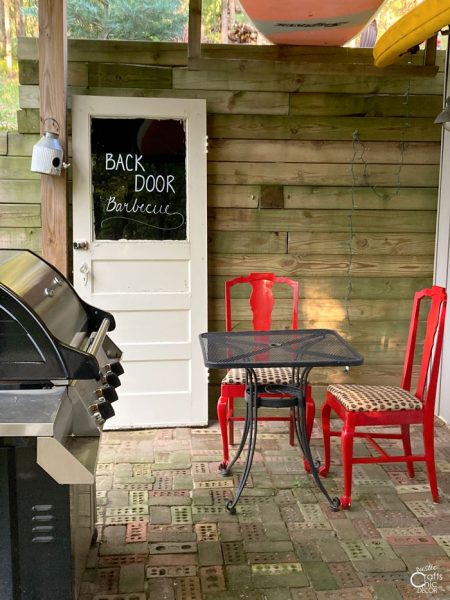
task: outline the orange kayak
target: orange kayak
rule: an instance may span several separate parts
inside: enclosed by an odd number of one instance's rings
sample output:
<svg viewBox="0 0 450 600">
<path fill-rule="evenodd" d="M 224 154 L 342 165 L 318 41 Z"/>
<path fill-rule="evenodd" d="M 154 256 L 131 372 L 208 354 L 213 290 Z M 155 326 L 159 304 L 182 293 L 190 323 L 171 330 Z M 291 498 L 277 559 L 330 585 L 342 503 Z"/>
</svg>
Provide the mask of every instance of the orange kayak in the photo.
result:
<svg viewBox="0 0 450 600">
<path fill-rule="evenodd" d="M 385 0 L 240 0 L 240 4 L 256 28 L 270 41 L 276 44 L 339 46 L 347 42 L 363 30 L 372 19 Z"/>
</svg>

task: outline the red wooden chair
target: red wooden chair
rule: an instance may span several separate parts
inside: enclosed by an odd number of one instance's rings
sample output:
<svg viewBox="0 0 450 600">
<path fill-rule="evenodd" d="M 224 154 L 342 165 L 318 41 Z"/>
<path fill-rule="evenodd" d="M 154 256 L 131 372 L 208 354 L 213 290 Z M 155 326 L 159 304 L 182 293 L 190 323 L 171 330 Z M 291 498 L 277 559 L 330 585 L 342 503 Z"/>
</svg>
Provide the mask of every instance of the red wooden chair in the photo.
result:
<svg viewBox="0 0 450 600">
<path fill-rule="evenodd" d="M 285 277 L 278 277 L 271 273 L 251 273 L 250 275 L 236 278 L 225 282 L 225 310 L 226 332 L 233 329 L 231 289 L 237 285 L 243 284 L 251 286 L 250 305 L 252 316 L 253 329 L 257 331 L 271 330 L 272 314 L 275 302 L 273 291 L 274 284 L 288 286 L 292 289 L 292 308 L 291 325 L 292 329 L 297 329 L 298 321 L 298 282 Z M 221 394 L 218 401 L 217 410 L 223 445 L 223 460 L 219 469 L 225 469 L 229 461 L 229 444 L 234 444 L 234 422 L 239 421 L 244 421 L 244 417 L 234 415 L 234 399 L 245 397 L 245 369 L 230 369 L 221 383 Z M 292 384 L 292 370 L 288 368 L 256 369 L 259 384 L 269 383 Z M 315 413 L 315 406 L 311 394 L 311 389 L 308 384 L 306 392 L 307 434 L 309 441 L 312 431 Z M 259 416 L 257 421 L 290 421 L 289 434 L 290 444 L 294 446 L 294 418 L 292 411 L 289 416 Z M 269 394 L 263 394 L 267 398 L 279 398 L 279 395 Z M 304 467 L 308 469 L 307 462 Z"/>
<path fill-rule="evenodd" d="M 447 296 L 444 288 L 434 286 L 416 293 L 414 299 L 402 379 L 400 387 L 377 385 L 328 385 L 325 404 L 322 409 L 322 423 L 325 459 L 324 465 L 320 470 L 321 476 L 327 476 L 330 465 L 330 436 L 341 436 L 341 442 L 344 477 L 344 494 L 341 498 L 341 507 L 347 509 L 351 506 L 352 465 L 360 463 L 381 463 L 406 462 L 409 477 L 414 477 L 414 461 L 426 462 L 431 493 L 434 501 L 439 503 L 434 454 L 434 411 L 435 399 L 442 347 Z M 411 391 L 411 383 L 416 345 L 418 322 L 421 303 L 426 299 L 430 301 L 425 330 L 422 353 L 415 391 Z M 361 437 L 369 441 L 380 455 L 370 457 L 353 457 L 353 441 L 354 437 Z M 422 425 L 424 453 L 412 454 L 409 426 L 413 425 Z M 391 456 L 376 442 L 380 439 L 402 439 L 404 455 L 399 456 Z M 355 431 L 360 426 L 373 428 L 375 426 L 400 426 L 400 431 L 395 433 Z M 344 423 L 341 431 L 330 430 L 330 415 L 332 409 Z"/>
</svg>

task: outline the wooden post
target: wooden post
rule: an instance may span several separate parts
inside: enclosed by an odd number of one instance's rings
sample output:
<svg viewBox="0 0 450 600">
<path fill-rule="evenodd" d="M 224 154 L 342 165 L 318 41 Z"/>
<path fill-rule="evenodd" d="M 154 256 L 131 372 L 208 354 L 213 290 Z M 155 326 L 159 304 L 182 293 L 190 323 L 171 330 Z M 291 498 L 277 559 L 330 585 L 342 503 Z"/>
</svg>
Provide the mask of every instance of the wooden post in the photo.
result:
<svg viewBox="0 0 450 600">
<path fill-rule="evenodd" d="M 64 151 L 64 158 L 67 162 L 67 135 L 66 112 L 67 75 L 66 0 L 39 0 L 39 76 L 41 132 L 45 130 L 57 133 Z M 60 176 L 41 175 L 41 201 L 43 257 L 58 268 L 63 274 L 67 275 L 68 269 L 68 213 L 67 190 L 67 173 L 64 168 Z"/>
<path fill-rule="evenodd" d="M 202 4 L 202 0 L 189 0 L 189 16 L 188 39 L 188 67 L 195 65 L 195 61 L 198 61 L 201 57 L 201 26 Z"/>
<path fill-rule="evenodd" d="M 425 48 L 424 65 L 428 66 L 432 66 L 436 64 L 437 40 L 437 34 L 427 40 L 426 43 Z"/>
</svg>

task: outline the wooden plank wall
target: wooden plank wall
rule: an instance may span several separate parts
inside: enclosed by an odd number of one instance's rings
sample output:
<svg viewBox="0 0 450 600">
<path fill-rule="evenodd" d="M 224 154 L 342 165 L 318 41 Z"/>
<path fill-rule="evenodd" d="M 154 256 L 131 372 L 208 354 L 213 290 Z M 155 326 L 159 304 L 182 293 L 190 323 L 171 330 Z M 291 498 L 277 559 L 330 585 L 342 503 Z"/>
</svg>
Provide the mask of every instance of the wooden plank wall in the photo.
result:
<svg viewBox="0 0 450 600">
<path fill-rule="evenodd" d="M 316 400 L 322 399 L 325 384 L 330 381 L 399 383 L 413 291 L 432 282 L 441 129 L 432 122 L 442 107 L 444 53 L 438 52 L 439 73 L 420 67 L 421 53 L 409 63 L 379 71 L 373 67 L 370 49 L 204 46 L 198 70 L 186 69 L 186 45 L 74 40 L 69 41 L 69 103 L 72 94 L 206 98 L 208 110 L 209 312 L 210 329 L 224 329 L 223 282 L 228 278 L 253 271 L 270 271 L 298 279 L 301 284 L 300 320 L 304 326 L 336 327 L 365 355 L 365 365 L 345 375 L 339 370 L 318 370 L 312 374 Z M 6 181 L 1 197 L 2 224 L 0 230 L 0 243 L 38 247 L 40 218 L 36 178 L 27 169 L 32 137 L 38 132 L 38 73 L 36 40 L 20 40 L 20 89 L 19 134 L 9 136 L 8 155 L 0 157 L 0 177 Z M 282 328 L 289 323 L 288 300 L 280 296 L 274 326 Z M 237 299 L 238 328 L 251 328 L 245 296 Z M 211 373 L 211 416 L 218 393 L 218 372 Z"/>
</svg>

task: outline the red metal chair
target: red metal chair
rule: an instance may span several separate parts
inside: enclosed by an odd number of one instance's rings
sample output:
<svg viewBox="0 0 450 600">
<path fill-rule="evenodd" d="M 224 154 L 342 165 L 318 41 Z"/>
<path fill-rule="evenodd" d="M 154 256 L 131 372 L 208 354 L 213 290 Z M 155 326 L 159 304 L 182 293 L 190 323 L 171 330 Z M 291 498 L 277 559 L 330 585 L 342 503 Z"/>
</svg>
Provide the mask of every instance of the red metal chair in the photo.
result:
<svg viewBox="0 0 450 600">
<path fill-rule="evenodd" d="M 235 286 L 242 284 L 251 286 L 250 302 L 253 330 L 258 331 L 271 330 L 272 314 L 275 303 L 273 292 L 274 285 L 280 285 L 289 286 L 292 291 L 292 308 L 291 325 L 292 329 L 297 329 L 298 323 L 298 282 L 285 277 L 278 277 L 271 273 L 251 273 L 250 275 L 236 278 L 225 282 L 225 309 L 226 331 L 233 330 L 231 289 Z M 223 460 L 219 469 L 225 469 L 229 461 L 229 444 L 234 444 L 234 422 L 239 421 L 244 421 L 244 417 L 234 415 L 234 399 L 245 397 L 245 369 L 230 369 L 221 383 L 221 393 L 217 407 L 218 418 L 221 431 L 223 450 Z M 269 383 L 292 384 L 292 371 L 289 367 L 278 369 L 256 369 L 259 383 Z M 315 406 L 311 394 L 311 389 L 308 384 L 306 392 L 307 434 L 309 441 L 313 427 L 315 412 Z M 294 446 L 294 418 L 292 412 L 289 416 L 259 416 L 257 421 L 290 421 L 289 434 L 290 444 Z M 281 397 L 271 394 L 263 394 L 268 398 L 277 398 Z M 308 470 L 307 462 L 304 467 Z"/>
<path fill-rule="evenodd" d="M 414 299 L 402 379 L 400 387 L 377 385 L 328 385 L 325 404 L 322 409 L 322 426 L 324 438 L 325 462 L 319 473 L 326 477 L 330 466 L 330 436 L 341 436 L 341 442 L 344 477 L 344 494 L 341 498 L 341 507 L 347 509 L 351 506 L 352 464 L 406 462 L 409 477 L 414 477 L 414 461 L 426 462 L 431 493 L 434 501 L 439 503 L 434 454 L 434 409 L 443 338 L 447 296 L 444 288 L 435 286 L 416 293 Z M 411 392 L 411 383 L 421 302 L 426 299 L 430 302 L 426 323 L 422 353 L 415 391 Z M 355 437 L 365 438 L 380 455 L 369 457 L 353 457 L 353 441 Z M 409 427 L 413 424 L 422 426 L 424 453 L 412 454 Z M 389 455 L 377 442 L 378 438 L 402 440 L 404 454 L 400 456 Z M 401 431 L 397 433 L 354 431 L 360 426 L 373 428 L 375 426 L 399 426 Z M 341 431 L 330 431 L 330 415 L 332 409 L 344 423 Z"/>
</svg>

